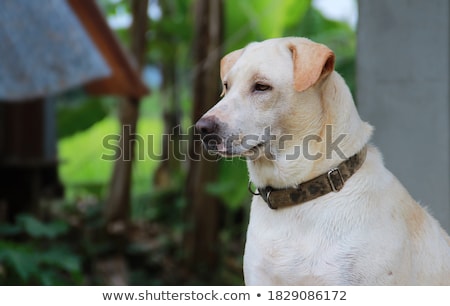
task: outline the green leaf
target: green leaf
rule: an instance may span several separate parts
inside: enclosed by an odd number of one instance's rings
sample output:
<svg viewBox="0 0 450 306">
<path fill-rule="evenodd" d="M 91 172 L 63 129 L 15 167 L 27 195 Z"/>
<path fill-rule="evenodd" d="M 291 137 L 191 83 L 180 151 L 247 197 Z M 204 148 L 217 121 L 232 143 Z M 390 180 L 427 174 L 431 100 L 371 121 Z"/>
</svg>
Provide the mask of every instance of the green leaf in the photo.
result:
<svg viewBox="0 0 450 306">
<path fill-rule="evenodd" d="M 68 250 L 64 248 L 58 247 L 60 248 L 53 248 L 49 250 L 42 254 L 41 262 L 50 266 L 57 267 L 65 271 L 72 273 L 80 271 L 81 267 L 81 261 L 79 257 L 73 254 Z"/>
<path fill-rule="evenodd" d="M 237 0 L 227 0 L 225 3 L 225 22 L 226 28 L 225 33 L 227 45 L 227 52 L 243 47 L 250 42 L 263 40 L 265 39 L 283 36 L 286 28 L 291 26 L 300 22 L 310 6 L 311 0 L 282 0 L 278 1 L 268 0 L 249 0 L 245 1 Z"/>
<path fill-rule="evenodd" d="M 217 182 L 211 183 L 206 186 L 206 190 L 207 192 L 220 198 L 229 208 L 234 209 L 238 208 L 250 197 L 247 189 L 248 179 L 248 174 L 246 164 L 244 160 L 236 158 L 232 159 L 221 160 L 219 167 L 219 177 Z"/>
<path fill-rule="evenodd" d="M 44 223 L 37 219 L 31 216 L 27 215 L 21 215 L 17 217 L 17 223 L 21 225 L 24 229 L 26 233 L 32 237 L 37 238 L 46 238 L 53 239 L 67 232 L 69 228 L 67 224 L 59 220 L 48 223 Z"/>
<path fill-rule="evenodd" d="M 26 283 L 32 276 L 38 272 L 38 266 L 36 261 L 36 257 L 32 249 L 27 246 L 20 245 L 12 243 L 0 241 L 0 262 L 4 262 L 6 266 L 18 275 L 21 280 Z"/>
<path fill-rule="evenodd" d="M 6 279 L 0 279 L 1 284 L 9 284 L 16 285 L 20 284 L 27 285 L 35 284 L 46 285 L 81 284 L 83 279 L 80 257 L 72 253 L 68 247 L 59 245 L 48 249 L 42 249 L 31 243 L 16 243 L 0 241 L 0 263 L 6 271 Z"/>
</svg>

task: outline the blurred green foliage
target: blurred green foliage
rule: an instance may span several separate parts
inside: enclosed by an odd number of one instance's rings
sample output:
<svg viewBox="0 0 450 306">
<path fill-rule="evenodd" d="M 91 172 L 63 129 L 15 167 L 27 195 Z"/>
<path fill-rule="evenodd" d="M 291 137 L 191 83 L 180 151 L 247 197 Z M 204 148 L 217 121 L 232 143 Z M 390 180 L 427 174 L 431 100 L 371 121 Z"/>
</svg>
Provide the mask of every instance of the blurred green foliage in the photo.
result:
<svg viewBox="0 0 450 306">
<path fill-rule="evenodd" d="M 60 220 L 44 223 L 30 215 L 18 215 L 14 224 L 0 224 L 0 264 L 0 285 L 76 285 L 82 283 L 83 277 L 81 262 L 81 257 L 73 253 L 73 246 L 68 239 L 63 239 L 68 232 L 69 228 L 68 224 Z"/>
<path fill-rule="evenodd" d="M 235 158 L 233 159 L 225 159 L 220 161 L 219 170 L 220 175 L 218 181 L 209 183 L 206 188 L 209 193 L 218 197 L 231 209 L 235 210 L 241 207 L 245 200 L 250 200 L 250 194 L 247 189 L 248 176 L 247 171 L 246 162 L 240 158 Z"/>
<path fill-rule="evenodd" d="M 284 0 L 280 1 L 264 0 L 250 0 L 246 1 L 234 0 L 225 0 L 225 41 L 226 47 L 225 52 L 227 53 L 240 48 L 253 41 L 259 41 L 271 38 L 285 36 L 285 32 L 287 28 L 297 25 L 301 21 L 311 4 L 311 0 Z"/>
<path fill-rule="evenodd" d="M 115 99 L 108 97 L 102 97 L 90 96 L 81 91 L 72 91 L 60 97 L 57 102 L 57 136 L 61 139 L 70 136 L 79 131 L 85 130 L 89 128 L 94 124 L 109 115 L 114 108 Z"/>
<path fill-rule="evenodd" d="M 111 116 L 109 116 L 96 123 L 88 129 L 77 133 L 69 137 L 59 140 L 59 157 L 63 161 L 60 167 L 60 175 L 67 188 L 67 196 L 72 199 L 79 196 L 92 194 L 99 197 L 105 196 L 106 189 L 112 172 L 112 168 L 114 163 L 112 159 L 106 160 L 104 156 L 112 156 L 116 153 L 105 145 L 105 138 L 109 135 L 117 135 L 118 138 L 120 132 L 118 120 Z M 151 186 L 151 176 L 158 164 L 158 161 L 150 156 L 156 156 L 161 154 L 161 148 L 162 120 L 158 120 L 144 117 L 138 122 L 137 132 L 141 141 L 136 142 L 136 160 L 133 167 L 133 194 L 141 194 L 147 192 Z"/>
</svg>

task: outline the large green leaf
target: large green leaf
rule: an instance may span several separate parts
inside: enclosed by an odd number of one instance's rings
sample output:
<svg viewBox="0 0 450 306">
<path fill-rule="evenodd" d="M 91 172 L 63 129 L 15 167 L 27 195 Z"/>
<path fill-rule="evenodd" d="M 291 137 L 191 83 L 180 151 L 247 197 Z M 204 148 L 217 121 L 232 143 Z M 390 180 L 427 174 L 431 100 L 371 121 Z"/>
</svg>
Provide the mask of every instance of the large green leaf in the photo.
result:
<svg viewBox="0 0 450 306">
<path fill-rule="evenodd" d="M 244 1 L 238 0 L 227 0 L 225 3 L 225 20 L 226 52 L 236 49 L 241 48 L 251 41 L 256 41 L 283 36 L 285 29 L 301 21 L 310 6 L 311 0 L 281 0 L 277 1 L 269 0 L 248 0 Z"/>
</svg>

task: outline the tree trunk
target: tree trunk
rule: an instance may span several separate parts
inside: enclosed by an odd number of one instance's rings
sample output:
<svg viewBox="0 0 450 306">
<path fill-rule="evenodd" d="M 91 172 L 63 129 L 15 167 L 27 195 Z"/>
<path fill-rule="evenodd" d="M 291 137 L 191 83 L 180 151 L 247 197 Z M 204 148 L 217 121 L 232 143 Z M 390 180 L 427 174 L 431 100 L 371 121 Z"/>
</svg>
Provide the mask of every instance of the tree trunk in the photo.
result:
<svg viewBox="0 0 450 306">
<path fill-rule="evenodd" d="M 110 185 L 109 193 L 104 208 L 104 215 L 106 222 L 106 228 L 107 234 L 115 238 L 117 242 L 116 247 L 116 254 L 112 254 L 112 258 L 105 258 L 99 265 L 103 264 L 107 266 L 112 262 L 114 267 L 120 266 L 122 269 L 110 269 L 104 279 L 105 284 L 128 284 L 127 266 L 124 255 L 127 239 L 127 231 L 130 220 L 131 192 L 132 164 L 135 157 L 134 150 L 136 129 L 139 113 L 139 99 L 130 97 L 125 97 L 120 100 L 119 115 L 121 127 L 121 137 L 119 143 L 118 157 L 115 163 Z M 144 64 L 146 51 L 147 12 L 148 0 L 131 0 L 133 20 L 130 31 L 131 45 L 132 52 L 137 64 L 137 69 L 141 70 Z"/>
<path fill-rule="evenodd" d="M 121 139 L 119 143 L 120 150 L 117 152 L 122 156 L 117 156 L 110 185 L 110 191 L 106 203 L 104 213 L 108 224 L 113 223 L 122 224 L 121 226 L 117 225 L 116 228 L 125 228 L 129 218 L 130 204 L 130 194 L 132 170 L 132 163 L 134 159 L 134 144 L 137 122 L 139 114 L 139 100 L 135 98 L 127 97 L 120 100 L 119 117 L 122 129 L 121 132 Z M 147 12 L 148 0 L 133 0 L 131 3 L 132 8 L 133 22 L 130 29 L 131 49 L 134 57 L 138 65 L 137 69 L 141 70 L 144 64 L 146 49 L 146 40 L 145 36 L 147 29 Z"/>
<path fill-rule="evenodd" d="M 181 166 L 181 161 L 177 157 L 181 151 L 180 146 L 181 120 L 182 114 L 180 102 L 180 92 L 181 90 L 177 73 L 177 68 L 180 61 L 178 57 L 179 55 L 179 44 L 177 41 L 176 34 L 172 34 L 165 39 L 173 46 L 171 52 L 167 52 L 163 58 L 162 63 L 163 84 L 161 89 L 163 106 L 164 131 L 164 135 L 170 135 L 170 139 L 167 137 L 163 137 L 161 161 L 154 175 L 154 186 L 162 190 L 177 189 L 181 183 L 173 179 L 182 171 Z M 169 19 L 173 18 L 177 18 L 177 7 L 171 1 L 162 1 L 160 4 L 164 17 Z"/>
<path fill-rule="evenodd" d="M 161 161 L 154 175 L 154 186 L 161 189 L 171 189 L 177 187 L 178 182 L 174 181 L 173 177 L 177 177 L 181 170 L 181 162 L 177 155 L 181 152 L 180 147 L 181 119 L 181 110 L 179 94 L 179 87 L 176 72 L 176 65 L 177 61 L 176 56 L 177 52 L 173 52 L 171 59 L 164 63 L 163 70 L 163 82 L 162 91 L 163 103 L 164 135 L 170 135 L 170 137 L 163 137 Z"/>
<path fill-rule="evenodd" d="M 133 19 L 130 30 L 131 42 L 131 51 L 137 63 L 139 71 L 144 67 L 145 63 L 145 59 L 147 47 L 147 43 L 146 34 L 148 30 L 148 19 L 147 12 L 149 0 L 131 0 L 131 7 Z"/>
<path fill-rule="evenodd" d="M 219 200 L 206 192 L 205 188 L 207 184 L 215 181 L 218 173 L 218 163 L 205 160 L 200 160 L 191 158 L 188 176 L 187 191 L 188 206 L 187 211 L 187 216 L 190 228 L 185 237 L 185 244 L 188 257 L 188 264 L 203 268 L 210 273 L 216 266 L 218 258 L 218 235 L 220 216 L 219 212 L 220 206 Z M 207 110 L 215 104 L 220 94 L 219 67 L 223 34 L 223 5 L 222 0 L 196 0 L 195 5 L 195 27 L 194 58 L 195 62 L 193 122 L 197 121 Z M 202 152 L 200 141 L 194 141 L 189 148 L 195 152 Z"/>
</svg>

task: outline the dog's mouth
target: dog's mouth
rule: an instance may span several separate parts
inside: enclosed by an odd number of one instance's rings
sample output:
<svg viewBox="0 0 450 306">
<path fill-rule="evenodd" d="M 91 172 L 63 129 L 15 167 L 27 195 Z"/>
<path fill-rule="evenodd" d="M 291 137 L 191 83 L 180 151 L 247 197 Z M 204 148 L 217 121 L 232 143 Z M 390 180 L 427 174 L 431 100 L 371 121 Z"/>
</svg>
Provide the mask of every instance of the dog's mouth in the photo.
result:
<svg viewBox="0 0 450 306">
<path fill-rule="evenodd" d="M 261 142 L 260 142 L 249 149 L 243 152 L 242 155 L 248 157 L 256 157 L 261 155 L 265 153 L 266 144 L 267 143 L 263 141 Z"/>
<path fill-rule="evenodd" d="M 223 143 L 219 143 L 214 148 L 208 147 L 208 151 L 213 154 L 217 154 L 223 157 L 234 157 L 243 156 L 253 158 L 261 156 L 265 151 L 266 146 L 266 142 L 262 141 L 250 147 L 247 145 L 242 145 L 242 144 L 234 146 L 227 146 Z"/>
<path fill-rule="evenodd" d="M 224 157 L 240 157 L 238 156 L 255 159 L 265 155 L 270 155 L 270 146 L 268 146 L 269 142 L 264 137 L 255 135 L 240 135 L 236 134 L 228 135 L 226 137 L 216 134 L 206 134 L 201 139 L 204 146 L 209 154 L 218 155 Z"/>
</svg>

